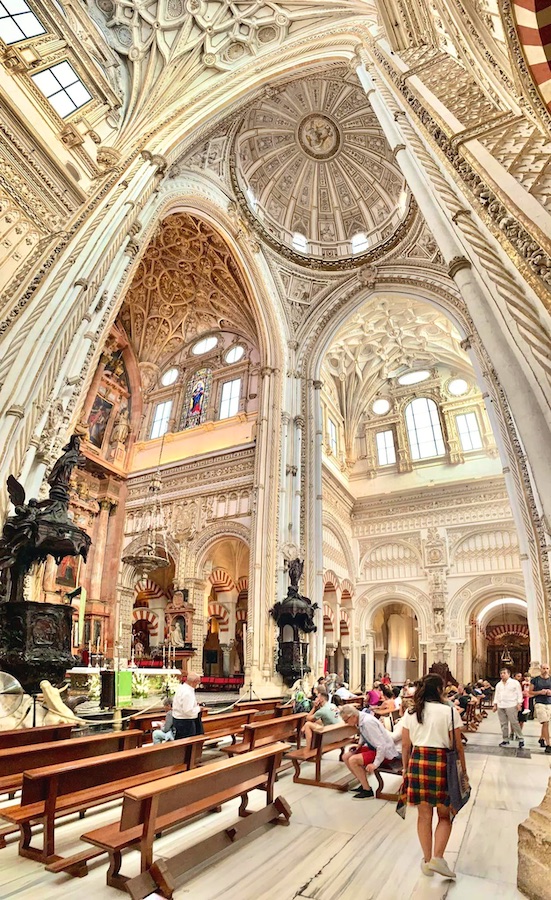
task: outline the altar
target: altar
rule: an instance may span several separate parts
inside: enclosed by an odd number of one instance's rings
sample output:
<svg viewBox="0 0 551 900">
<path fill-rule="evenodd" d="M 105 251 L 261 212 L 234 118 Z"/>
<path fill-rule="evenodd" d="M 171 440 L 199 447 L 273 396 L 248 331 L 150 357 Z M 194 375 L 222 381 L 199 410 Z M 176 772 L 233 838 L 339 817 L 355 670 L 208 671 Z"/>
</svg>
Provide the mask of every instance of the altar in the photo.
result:
<svg viewBox="0 0 551 900">
<path fill-rule="evenodd" d="M 105 666 L 80 666 L 74 667 L 66 672 L 66 677 L 69 684 L 69 695 L 75 695 L 82 693 L 86 693 L 92 701 L 100 701 L 102 686 L 102 672 L 113 673 L 115 680 L 115 706 L 128 706 L 135 700 L 141 700 L 165 694 L 167 690 L 172 694 L 180 683 L 182 675 L 181 669 L 174 667 L 148 667 L 135 665 L 123 667 L 115 671 Z"/>
</svg>

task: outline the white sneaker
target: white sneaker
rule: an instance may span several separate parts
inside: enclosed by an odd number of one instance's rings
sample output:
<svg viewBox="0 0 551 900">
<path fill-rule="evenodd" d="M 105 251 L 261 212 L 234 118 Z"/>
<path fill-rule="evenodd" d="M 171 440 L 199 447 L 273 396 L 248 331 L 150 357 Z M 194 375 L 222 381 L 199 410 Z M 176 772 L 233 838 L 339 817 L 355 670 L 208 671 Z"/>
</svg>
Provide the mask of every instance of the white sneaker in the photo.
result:
<svg viewBox="0 0 551 900">
<path fill-rule="evenodd" d="M 433 857 L 427 865 L 434 872 L 439 874 L 445 878 L 456 879 L 456 873 L 451 870 L 444 858 Z"/>
<path fill-rule="evenodd" d="M 426 863 L 424 859 L 422 859 L 421 862 L 421 870 L 424 875 L 429 877 L 433 877 L 434 876 L 434 872 L 433 871 L 430 867 L 430 863 Z"/>
</svg>

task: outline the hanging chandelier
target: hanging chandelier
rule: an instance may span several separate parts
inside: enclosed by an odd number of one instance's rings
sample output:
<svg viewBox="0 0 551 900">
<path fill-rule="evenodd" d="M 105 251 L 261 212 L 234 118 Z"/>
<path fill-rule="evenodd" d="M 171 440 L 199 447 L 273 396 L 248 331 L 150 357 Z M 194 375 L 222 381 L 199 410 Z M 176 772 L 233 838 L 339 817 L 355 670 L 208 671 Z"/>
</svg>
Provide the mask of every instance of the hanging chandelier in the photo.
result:
<svg viewBox="0 0 551 900">
<path fill-rule="evenodd" d="M 162 449 L 162 444 L 161 448 L 157 470 L 150 483 L 144 511 L 145 540 L 139 552 L 123 557 L 123 561 L 138 570 L 144 578 L 155 569 L 168 567 L 170 563 L 168 554 L 166 528 L 161 498 L 162 482 L 160 468 Z"/>
</svg>

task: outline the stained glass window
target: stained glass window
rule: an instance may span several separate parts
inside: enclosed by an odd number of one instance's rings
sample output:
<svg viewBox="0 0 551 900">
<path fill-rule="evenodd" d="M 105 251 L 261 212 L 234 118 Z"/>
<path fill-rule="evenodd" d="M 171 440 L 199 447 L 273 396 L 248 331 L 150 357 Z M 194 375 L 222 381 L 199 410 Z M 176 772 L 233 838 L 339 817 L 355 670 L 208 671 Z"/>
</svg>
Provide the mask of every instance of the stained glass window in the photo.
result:
<svg viewBox="0 0 551 900">
<path fill-rule="evenodd" d="M 202 368 L 195 372 L 187 384 L 181 423 L 181 430 L 189 428 L 202 423 L 205 419 L 212 378 L 211 370 L 208 368 Z"/>
</svg>

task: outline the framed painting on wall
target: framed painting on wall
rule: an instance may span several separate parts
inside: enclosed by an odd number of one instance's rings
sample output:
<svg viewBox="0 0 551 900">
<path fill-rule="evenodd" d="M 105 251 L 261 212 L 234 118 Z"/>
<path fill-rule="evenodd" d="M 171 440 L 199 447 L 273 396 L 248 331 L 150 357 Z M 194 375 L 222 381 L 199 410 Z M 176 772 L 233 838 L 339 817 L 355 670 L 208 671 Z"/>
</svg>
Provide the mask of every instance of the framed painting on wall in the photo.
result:
<svg viewBox="0 0 551 900">
<path fill-rule="evenodd" d="M 76 588 L 80 562 L 80 557 L 65 556 L 58 565 L 56 576 L 56 584 L 69 589 L 70 590 Z"/>
<path fill-rule="evenodd" d="M 92 444 L 98 448 L 101 448 L 105 434 L 110 415 L 114 405 L 97 394 L 88 418 L 89 434 L 89 439 Z"/>
</svg>

